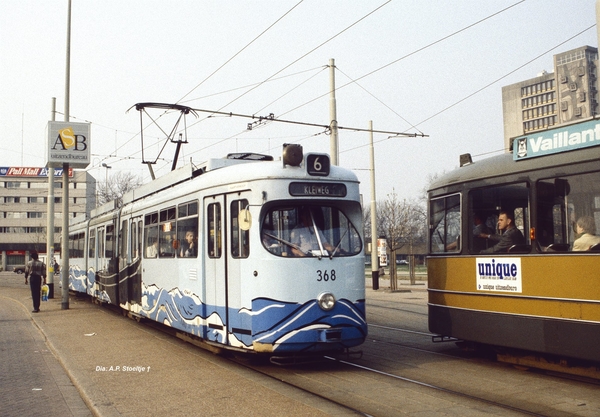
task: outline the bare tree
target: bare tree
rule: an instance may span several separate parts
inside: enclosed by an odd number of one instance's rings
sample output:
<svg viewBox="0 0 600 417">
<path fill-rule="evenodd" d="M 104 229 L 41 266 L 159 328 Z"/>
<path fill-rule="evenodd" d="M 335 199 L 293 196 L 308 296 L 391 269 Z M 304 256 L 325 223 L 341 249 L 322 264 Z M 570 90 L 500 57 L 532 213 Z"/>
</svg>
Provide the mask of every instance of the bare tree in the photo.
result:
<svg viewBox="0 0 600 417">
<path fill-rule="evenodd" d="M 416 244 L 424 242 L 426 238 L 426 209 L 423 203 L 416 200 L 405 200 L 400 201 L 397 194 L 393 191 L 384 202 L 379 204 L 380 210 L 378 210 L 378 228 L 386 237 L 392 255 L 390 260 L 391 264 L 391 285 L 392 289 L 396 289 L 395 274 L 395 257 L 396 250 L 406 247 L 409 258 L 409 262 L 410 280 L 411 284 L 415 284 L 414 265 L 414 248 Z"/>
<path fill-rule="evenodd" d="M 110 201 L 116 200 L 117 207 L 122 206 L 123 195 L 128 192 L 139 187 L 143 184 L 142 178 L 129 172 L 118 171 L 116 174 L 109 177 L 106 182 L 100 182 L 97 188 L 97 204 L 100 205 L 104 204 Z"/>
</svg>

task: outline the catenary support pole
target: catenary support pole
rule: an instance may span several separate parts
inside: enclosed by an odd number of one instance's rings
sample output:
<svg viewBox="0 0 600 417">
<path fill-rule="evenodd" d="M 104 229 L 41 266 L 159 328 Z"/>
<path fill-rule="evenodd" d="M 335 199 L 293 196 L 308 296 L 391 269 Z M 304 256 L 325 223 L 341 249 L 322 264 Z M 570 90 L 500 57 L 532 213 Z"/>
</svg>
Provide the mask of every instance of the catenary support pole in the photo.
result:
<svg viewBox="0 0 600 417">
<path fill-rule="evenodd" d="M 62 233 L 61 256 L 62 261 L 61 272 L 62 298 L 61 303 L 61 309 L 69 309 L 69 216 L 69 163 L 63 163 L 63 175 L 62 212 Z M 70 116 L 70 49 L 71 27 L 71 0 L 68 0 L 67 36 L 65 83 L 65 102 L 64 121 L 69 122 Z"/>
<path fill-rule="evenodd" d="M 48 298 L 53 299 L 54 297 L 54 265 L 53 261 L 54 257 L 54 218 L 55 214 L 54 209 L 54 176 L 55 172 L 53 167 L 48 167 L 48 186 L 47 209 L 47 232 L 46 255 L 47 277 L 47 282 L 49 289 Z M 55 122 L 56 106 L 56 98 L 53 96 L 52 101 L 51 120 Z"/>
<path fill-rule="evenodd" d="M 330 156 L 332 165 L 339 165 L 339 160 L 338 127 L 337 114 L 335 92 L 335 66 L 334 59 L 329 59 L 330 79 L 330 126 L 331 130 L 330 141 Z"/>
<path fill-rule="evenodd" d="M 375 173 L 375 162 L 373 140 L 373 125 L 372 121 L 369 121 L 370 153 L 370 169 L 371 191 L 371 258 L 372 280 L 372 286 L 373 290 L 379 290 L 379 265 L 377 253 L 377 237 L 376 204 Z"/>
</svg>

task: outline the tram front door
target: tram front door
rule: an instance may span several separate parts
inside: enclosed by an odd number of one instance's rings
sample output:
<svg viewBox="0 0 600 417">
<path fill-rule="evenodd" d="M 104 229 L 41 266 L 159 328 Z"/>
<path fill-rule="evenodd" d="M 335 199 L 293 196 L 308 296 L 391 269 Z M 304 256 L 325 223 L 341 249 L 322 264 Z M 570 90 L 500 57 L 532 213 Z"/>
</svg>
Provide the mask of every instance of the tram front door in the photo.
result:
<svg viewBox="0 0 600 417">
<path fill-rule="evenodd" d="M 229 344 L 235 344 L 251 336 L 251 317 L 240 313 L 242 305 L 241 277 L 245 273 L 243 266 L 250 254 L 249 241 L 249 229 L 243 225 L 248 223 L 248 192 L 237 192 L 231 194 L 212 196 L 204 199 L 204 217 L 203 236 L 206 249 L 204 253 L 205 275 L 205 312 L 208 324 L 204 335 L 207 339 Z M 237 340 L 229 340 L 232 333 Z M 240 221 L 240 216 L 244 216 L 245 221 Z"/>
<path fill-rule="evenodd" d="M 225 195 L 216 195 L 204 199 L 203 208 L 204 212 L 202 217 L 204 220 L 202 237 L 204 241 L 200 247 L 204 246 L 205 282 L 204 316 L 207 322 L 204 335 L 205 339 L 221 343 L 228 344 L 227 325 L 228 320 L 227 301 L 227 268 L 225 256 L 226 251 L 225 208 Z"/>
</svg>

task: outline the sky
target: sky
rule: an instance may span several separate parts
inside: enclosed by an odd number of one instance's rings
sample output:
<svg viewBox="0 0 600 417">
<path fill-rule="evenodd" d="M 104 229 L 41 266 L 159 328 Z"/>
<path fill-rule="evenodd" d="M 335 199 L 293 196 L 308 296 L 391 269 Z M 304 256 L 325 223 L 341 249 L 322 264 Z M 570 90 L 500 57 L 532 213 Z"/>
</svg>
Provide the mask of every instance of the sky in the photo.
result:
<svg viewBox="0 0 600 417">
<path fill-rule="evenodd" d="M 391 0 L 261 0 L 244 2 L 231 0 L 112 0 L 94 1 L 72 0 L 69 121 L 91 123 L 92 163 L 87 169 L 99 182 L 119 171 L 128 171 L 150 182 L 150 172 L 142 160 L 151 162 L 157 178 L 171 170 L 176 145 L 165 142 L 179 114 L 147 109 L 163 130 L 151 125 L 151 119 L 130 108 L 140 102 L 174 103 L 201 110 L 185 117 L 187 142 L 182 148 L 177 165 L 202 162 L 236 152 L 258 152 L 280 157 L 283 143 L 300 143 L 306 152 L 330 153 L 330 136 L 324 127 L 330 124 L 330 58 L 335 60 L 336 111 L 339 130 L 339 164 L 357 173 L 365 201 L 370 201 L 369 133 L 352 129 L 368 129 L 370 120 L 375 130 L 424 136 L 394 136 L 387 133 L 374 133 L 376 192 L 379 202 L 394 192 L 399 199 L 419 199 L 433 176 L 457 168 L 460 154 L 471 153 L 475 161 L 503 152 L 502 86 L 519 82 L 553 70 L 553 55 L 585 45 L 598 46 L 594 0 Z M 68 0 L 0 1 L 0 166 L 45 166 L 47 151 L 47 123 L 52 117 L 52 97 L 56 97 L 56 121 L 65 121 L 65 82 Z M 297 123 L 270 121 L 247 126 L 258 119 L 210 114 L 211 110 L 247 116 L 268 116 Z M 174 134 L 183 133 L 183 120 Z"/>
</svg>

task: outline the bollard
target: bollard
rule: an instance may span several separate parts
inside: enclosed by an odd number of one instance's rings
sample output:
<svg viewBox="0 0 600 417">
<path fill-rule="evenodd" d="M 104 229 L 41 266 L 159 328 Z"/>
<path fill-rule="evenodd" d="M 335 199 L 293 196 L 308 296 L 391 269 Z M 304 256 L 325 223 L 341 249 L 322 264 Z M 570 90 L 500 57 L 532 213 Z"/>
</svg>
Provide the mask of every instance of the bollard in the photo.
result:
<svg viewBox="0 0 600 417">
<path fill-rule="evenodd" d="M 372 271 L 372 289 L 374 290 L 378 290 L 379 288 L 379 272 L 377 269 L 376 271 Z"/>
</svg>

